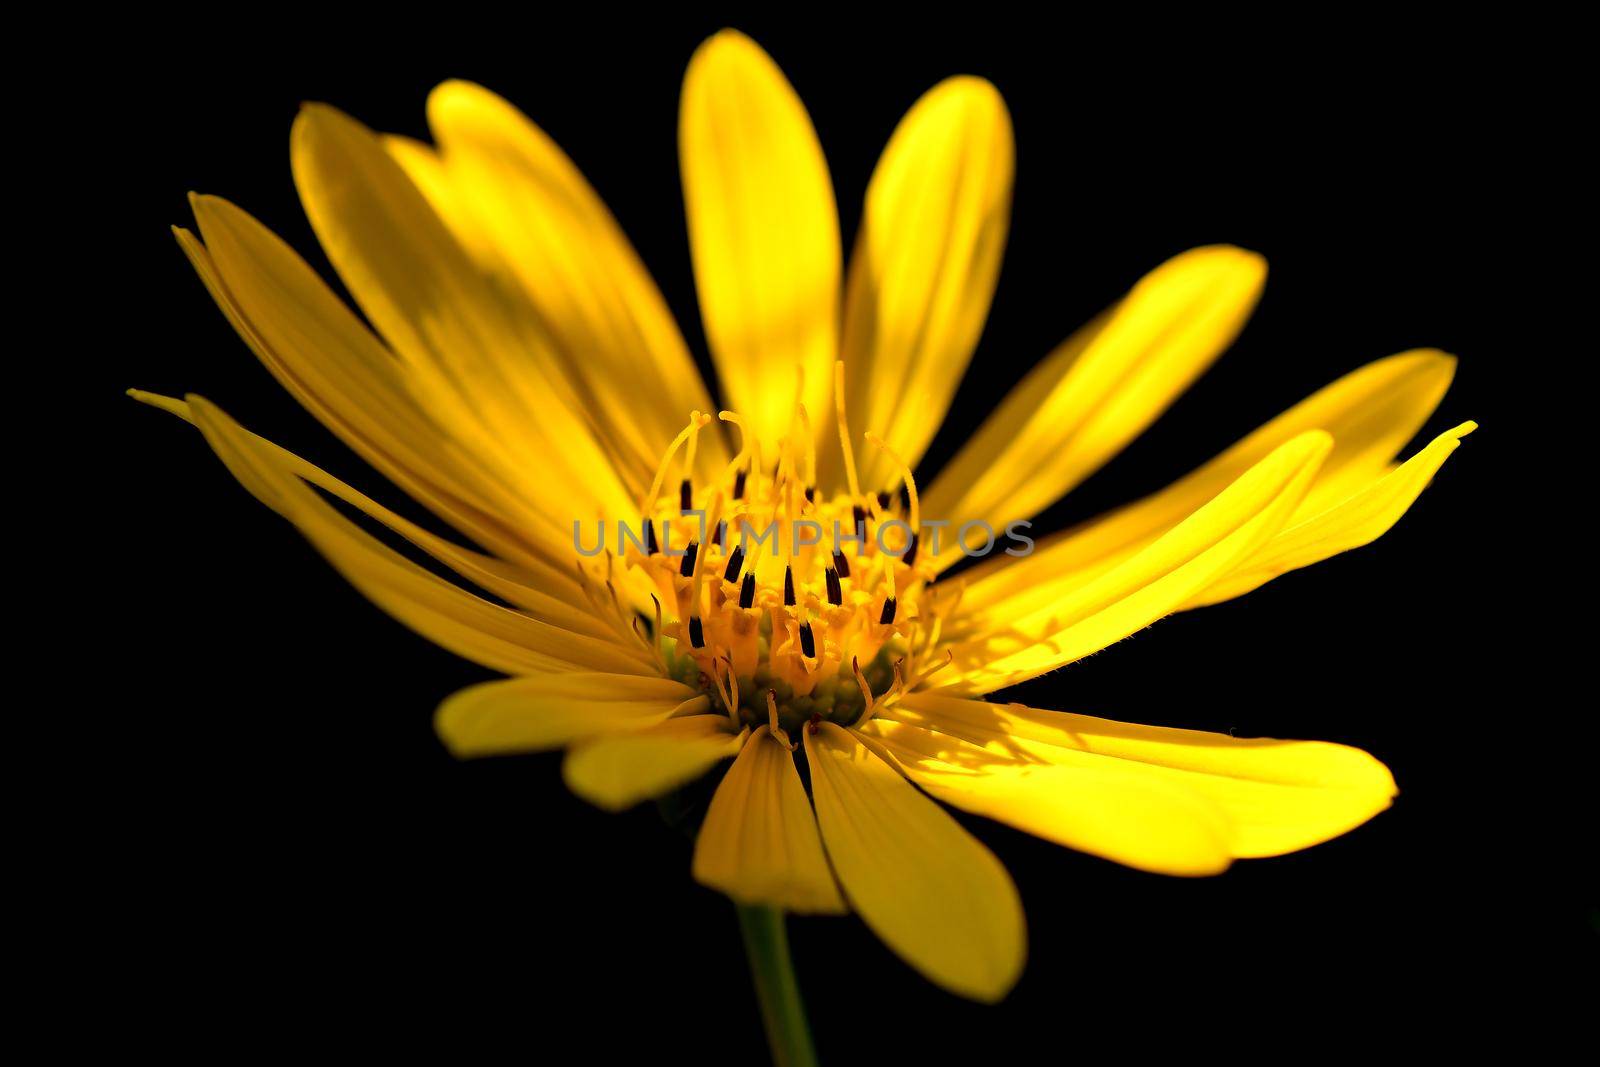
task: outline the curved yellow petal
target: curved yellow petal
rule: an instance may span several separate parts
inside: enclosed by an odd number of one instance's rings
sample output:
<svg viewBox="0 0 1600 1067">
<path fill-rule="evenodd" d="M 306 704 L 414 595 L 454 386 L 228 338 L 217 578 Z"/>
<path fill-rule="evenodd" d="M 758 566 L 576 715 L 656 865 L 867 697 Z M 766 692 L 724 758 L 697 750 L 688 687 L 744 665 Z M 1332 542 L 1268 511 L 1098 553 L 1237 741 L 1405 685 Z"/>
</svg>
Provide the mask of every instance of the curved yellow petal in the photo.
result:
<svg viewBox="0 0 1600 1067">
<path fill-rule="evenodd" d="M 1455 359 L 1437 350 L 1415 350 L 1375 361 L 1337 380 L 1264 425 L 1198 469 L 1159 492 L 1043 541 L 1029 557 L 1011 558 L 999 554 L 963 575 L 966 583 L 961 609 L 970 616 L 1002 619 L 1015 615 L 1029 599 L 1058 597 L 1118 564 L 1179 522 L 1282 444 L 1309 430 L 1326 430 L 1333 438 L 1333 447 L 1288 526 L 1292 527 L 1346 499 L 1388 472 L 1394 457 L 1434 411 L 1449 386 L 1455 370 Z"/>
<path fill-rule="evenodd" d="M 544 673 L 478 684 L 454 693 L 441 704 L 435 715 L 435 729 L 453 754 L 465 758 L 556 749 L 583 738 L 646 729 L 666 721 L 675 713 L 687 715 L 709 708 L 709 699 L 672 679 L 592 672 Z"/>
<path fill-rule="evenodd" d="M 826 721 L 815 730 L 803 729 L 817 815 L 827 852 L 852 907 L 891 949 L 937 985 L 961 995 L 989 1003 L 1000 1000 L 1014 985 L 1024 964 L 1026 945 L 1023 912 L 1014 884 L 998 860 L 949 816 L 861 743 L 857 735 Z"/>
<path fill-rule="evenodd" d="M 958 765 L 998 763 L 1026 767 L 1048 766 L 1070 776 L 1088 771 L 1152 781 L 1193 794 L 1215 808 L 1227 822 L 1226 844 L 1230 855 L 1240 858 L 1276 855 L 1309 847 L 1352 829 L 1388 807 L 1397 789 L 1385 765 L 1361 750 L 1333 743 L 1236 737 L 1199 731 L 1145 726 L 1012 704 L 1001 705 L 930 694 L 912 694 L 880 715 L 895 724 L 880 728 L 885 740 L 929 758 Z M 879 719 L 875 718 L 865 732 L 874 736 Z"/>
<path fill-rule="evenodd" d="M 1018 614 L 993 621 L 976 635 L 957 640 L 952 649 L 956 669 L 945 684 L 975 693 L 990 692 L 1071 663 L 1131 634 L 1171 612 L 1239 565 L 1281 528 L 1299 504 L 1332 444 L 1326 433 L 1311 430 L 1280 447 L 1162 537 L 1092 581 L 1056 597 L 1048 587 L 1038 596 L 1012 598 Z"/>
<path fill-rule="evenodd" d="M 286 466 L 280 456 L 202 397 L 187 397 L 187 415 L 245 489 L 294 525 L 341 574 L 388 614 L 438 645 L 478 664 L 511 673 L 591 669 L 643 675 L 656 671 L 644 650 L 578 633 L 487 601 L 429 572 L 377 540 L 342 515 Z M 182 416 L 175 405 L 162 405 Z"/>
<path fill-rule="evenodd" d="M 570 384 L 637 492 L 646 488 L 664 447 L 681 428 L 691 410 L 714 411 L 700 375 L 653 280 L 599 196 L 557 144 L 508 102 L 478 85 L 450 80 L 434 89 L 428 100 L 428 119 L 439 152 L 396 138 L 385 143 L 477 262 L 525 296 L 551 335 L 552 371 Z M 710 432 L 701 437 L 699 454 L 704 471 L 719 470 L 727 458 L 718 435 Z"/>
<path fill-rule="evenodd" d="M 275 378 L 322 423 L 385 476 L 468 536 L 504 555 L 525 557 L 539 548 L 538 523 L 518 485 L 464 445 L 415 394 L 403 366 L 291 248 L 244 211 L 217 197 L 193 196 L 191 202 L 204 244 L 183 228 L 173 228 L 179 243 L 226 317 Z"/>
<path fill-rule="evenodd" d="M 713 797 L 697 839 L 692 868 L 695 879 L 745 904 L 773 906 L 802 913 L 839 913 L 846 910 L 823 852 L 817 823 L 789 750 L 763 726 L 753 732 Z"/>
<path fill-rule="evenodd" d="M 1240 596 L 1283 574 L 1372 542 L 1389 530 L 1410 507 L 1459 444 L 1461 438 L 1477 428 L 1470 420 L 1441 434 L 1417 454 L 1346 499 L 1309 518 L 1294 520 L 1252 555 L 1236 570 L 1190 600 L 1184 607 L 1197 607 Z"/>
<path fill-rule="evenodd" d="M 705 331 L 728 405 L 739 412 L 771 457 L 773 443 L 790 428 L 797 399 L 804 402 L 816 428 L 828 407 L 837 348 L 840 263 L 839 227 L 833 189 L 822 150 L 805 108 L 775 63 L 748 37 L 727 29 L 706 40 L 691 58 L 682 89 L 679 132 L 680 158 L 692 255 Z"/>
<path fill-rule="evenodd" d="M 566 384 L 550 373 L 549 341 L 544 325 L 494 285 L 468 255 L 375 134 L 339 111 L 323 105 L 306 105 L 296 119 L 291 136 L 291 165 L 305 211 L 331 262 L 368 318 L 400 357 L 435 417 L 448 423 L 484 459 L 520 476 L 522 487 L 553 524 L 565 532 L 575 517 L 629 515 L 636 507 L 604 449 L 597 442 Z"/>
<path fill-rule="evenodd" d="M 995 287 L 1008 226 L 1014 168 L 1013 136 L 1009 116 L 999 92 L 984 79 L 966 76 L 944 80 L 915 103 L 892 135 L 868 187 L 862 226 L 850 261 L 841 352 L 846 367 L 848 411 L 857 431 L 874 431 L 914 468 L 934 436 L 978 341 Z M 899 469 L 880 449 L 864 449 L 857 442 L 855 453 L 864 490 L 892 489 L 901 477 Z"/>
<path fill-rule="evenodd" d="M 225 429 L 238 434 L 265 460 L 319 488 L 388 527 L 468 581 L 510 603 L 535 618 L 588 637 L 614 641 L 619 634 L 602 623 L 571 573 L 563 573 L 553 568 L 515 564 L 459 546 L 416 525 L 295 454 L 229 421 Z M 137 390 L 128 391 L 135 399 L 162 408 L 192 423 L 195 419 L 186 402 Z"/>
<path fill-rule="evenodd" d="M 1207 246 L 1178 255 L 1144 277 L 1119 303 L 1052 352 L 1013 390 L 924 493 L 923 512 L 959 522 L 983 519 L 999 530 L 1014 520 L 1027 519 L 1052 503 L 1111 458 L 1166 409 L 1232 342 L 1259 298 L 1267 267 L 1260 255 L 1230 246 Z"/>
<path fill-rule="evenodd" d="M 571 791 L 605 810 L 618 811 L 666 793 L 701 776 L 722 760 L 736 755 L 745 743 L 748 731 L 734 732 L 728 719 L 720 714 L 702 714 L 675 718 L 639 731 L 605 735 L 576 743 L 568 752 L 563 763 L 563 776 Z"/>
<path fill-rule="evenodd" d="M 875 751 L 935 798 L 964 810 L 992 818 L 1054 842 L 1139 869 L 1178 876 L 1201 876 L 1219 873 L 1230 865 L 1232 830 L 1224 813 L 1201 794 L 1153 776 L 1142 776 L 1117 767 L 1075 767 L 1067 769 L 1045 763 L 1026 763 L 991 754 L 981 747 L 904 723 L 875 718 L 861 732 Z"/>
</svg>

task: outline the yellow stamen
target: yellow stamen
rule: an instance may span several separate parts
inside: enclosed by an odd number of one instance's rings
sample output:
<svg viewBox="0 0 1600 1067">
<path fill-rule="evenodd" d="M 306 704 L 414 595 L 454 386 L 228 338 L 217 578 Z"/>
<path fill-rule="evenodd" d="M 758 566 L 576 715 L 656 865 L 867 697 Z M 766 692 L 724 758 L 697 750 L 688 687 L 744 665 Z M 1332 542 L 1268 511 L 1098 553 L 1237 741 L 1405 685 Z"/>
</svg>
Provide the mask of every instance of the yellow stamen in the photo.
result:
<svg viewBox="0 0 1600 1067">
<path fill-rule="evenodd" d="M 805 463 L 802 480 L 805 487 L 814 487 L 816 479 L 816 463 L 815 444 L 808 412 L 803 403 L 797 404 L 798 416 L 802 429 Z"/>
<path fill-rule="evenodd" d="M 908 493 L 910 504 L 909 524 L 914 536 L 920 531 L 920 508 L 919 497 L 912 472 L 908 464 L 879 436 L 869 431 L 865 435 L 866 439 L 885 453 L 901 470 Z"/>
<path fill-rule="evenodd" d="M 711 553 L 713 532 L 716 524 L 720 519 L 722 500 L 721 489 L 714 492 L 708 516 L 708 521 L 705 538 L 696 554 L 689 602 L 691 612 L 698 614 L 702 609 L 702 597 L 703 577 L 707 558 Z"/>
<path fill-rule="evenodd" d="M 737 427 L 740 435 L 740 449 L 725 469 L 723 477 L 728 480 L 734 477 L 748 459 L 753 458 L 752 468 L 759 469 L 759 442 L 748 432 L 743 419 L 734 412 L 727 410 L 719 412 L 718 418 Z"/>
<path fill-rule="evenodd" d="M 647 495 L 640 501 L 640 517 L 644 518 L 652 515 L 671 463 L 677 451 L 692 436 L 697 434 L 700 427 L 710 421 L 710 417 L 696 410 L 691 412 L 689 424 L 673 439 L 659 465 Z"/>
<path fill-rule="evenodd" d="M 725 667 L 728 690 L 728 698 L 726 706 L 730 720 L 736 728 L 740 725 L 739 714 L 739 693 L 738 678 L 731 659 L 726 657 L 723 661 Z"/>
<path fill-rule="evenodd" d="M 835 366 L 835 404 L 838 429 L 851 500 L 858 500 L 861 494 L 848 427 L 846 415 L 845 386 L 845 366 L 843 361 L 836 361 Z"/>
<path fill-rule="evenodd" d="M 954 649 L 946 648 L 944 661 L 912 680 L 911 685 L 920 685 L 953 663 L 954 657 Z"/>
<path fill-rule="evenodd" d="M 779 740 L 793 752 L 798 746 L 789 737 L 785 730 L 781 727 L 778 716 L 775 691 L 769 689 L 766 695 L 769 715 L 768 720 L 769 730 L 775 739 Z"/>
<path fill-rule="evenodd" d="M 693 475 L 699 434 L 701 428 L 710 422 L 709 416 L 703 416 L 697 411 L 690 413 L 693 421 L 690 435 L 687 442 L 683 474 L 684 479 L 692 479 Z M 698 421 L 704 417 L 704 422 Z"/>
<path fill-rule="evenodd" d="M 864 699 L 864 709 L 856 724 L 861 725 L 871 718 L 874 708 L 875 701 L 869 685 L 860 667 L 856 657 L 852 657 L 851 668 Z"/>
</svg>

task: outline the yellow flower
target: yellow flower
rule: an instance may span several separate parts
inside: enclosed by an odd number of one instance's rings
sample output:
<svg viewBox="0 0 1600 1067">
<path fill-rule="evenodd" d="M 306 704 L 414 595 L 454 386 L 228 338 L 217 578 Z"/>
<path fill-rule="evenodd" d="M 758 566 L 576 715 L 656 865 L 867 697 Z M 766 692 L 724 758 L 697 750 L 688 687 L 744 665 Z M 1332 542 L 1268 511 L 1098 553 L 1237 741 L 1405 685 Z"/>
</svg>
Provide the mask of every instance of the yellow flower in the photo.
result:
<svg viewBox="0 0 1600 1067">
<path fill-rule="evenodd" d="M 175 232 L 213 297 L 260 360 L 327 428 L 476 548 L 436 536 L 237 424 L 207 400 L 134 395 L 192 421 L 243 486 L 290 522 L 377 605 L 444 648 L 510 677 L 458 692 L 438 710 L 440 735 L 462 757 L 566 747 L 565 779 L 592 802 L 615 809 L 680 788 L 732 757 L 698 834 L 692 873 L 737 901 L 803 912 L 856 912 L 897 953 L 940 986 L 983 1001 L 1003 997 L 1022 969 L 1026 935 L 1017 893 L 1004 869 L 935 800 L 1134 867 L 1176 875 L 1216 874 L 1237 858 L 1283 854 L 1346 832 L 1389 805 L 1395 784 L 1381 762 L 1348 747 L 1144 727 L 984 700 L 985 695 L 1074 662 L 1173 612 L 1230 599 L 1284 573 L 1373 540 L 1395 523 L 1474 424 L 1464 422 L 1400 463 L 1395 459 L 1449 387 L 1454 359 L 1433 350 L 1392 355 L 1334 382 L 1163 491 L 1011 555 L 1003 531 L 1054 502 L 1124 447 L 1228 347 L 1264 283 L 1263 259 L 1238 247 L 1200 247 L 1157 267 L 1114 306 L 1047 356 L 921 492 L 912 477 L 966 368 L 991 299 L 1007 227 L 1014 158 L 1009 118 L 997 90 L 980 78 L 950 78 L 922 96 L 894 132 L 872 179 L 847 274 L 828 169 L 805 109 L 774 63 L 747 37 L 724 31 L 695 53 L 682 88 L 681 166 L 701 313 L 727 411 L 719 415 L 653 282 L 604 205 L 562 151 L 510 105 L 476 85 L 446 82 L 427 101 L 434 146 L 375 134 L 330 107 L 307 106 L 292 129 L 293 174 L 312 226 L 370 329 L 281 241 L 233 204 L 194 197 L 199 233 Z M 436 563 L 426 568 L 346 516 L 353 510 L 389 529 Z M 982 536 L 984 524 L 1002 540 L 981 562 L 938 581 Z M 861 521 L 865 543 L 832 540 Z M 821 544 L 793 544 L 814 522 Z"/>
</svg>

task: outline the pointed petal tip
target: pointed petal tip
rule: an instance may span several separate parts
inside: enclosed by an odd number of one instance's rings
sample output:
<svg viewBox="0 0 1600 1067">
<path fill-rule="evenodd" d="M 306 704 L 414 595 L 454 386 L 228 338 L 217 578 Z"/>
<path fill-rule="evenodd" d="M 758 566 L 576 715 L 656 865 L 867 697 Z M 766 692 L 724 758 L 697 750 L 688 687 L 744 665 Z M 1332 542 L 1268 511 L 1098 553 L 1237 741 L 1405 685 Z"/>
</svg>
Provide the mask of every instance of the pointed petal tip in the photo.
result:
<svg viewBox="0 0 1600 1067">
<path fill-rule="evenodd" d="M 135 388 L 127 388 L 124 394 L 138 402 L 167 412 L 192 423 L 191 412 L 187 401 Z"/>
<path fill-rule="evenodd" d="M 366 127 L 342 110 L 332 105 L 318 101 L 302 101 L 291 126 L 291 145 L 297 144 L 303 139 L 329 127 L 353 127 L 366 131 Z"/>
</svg>

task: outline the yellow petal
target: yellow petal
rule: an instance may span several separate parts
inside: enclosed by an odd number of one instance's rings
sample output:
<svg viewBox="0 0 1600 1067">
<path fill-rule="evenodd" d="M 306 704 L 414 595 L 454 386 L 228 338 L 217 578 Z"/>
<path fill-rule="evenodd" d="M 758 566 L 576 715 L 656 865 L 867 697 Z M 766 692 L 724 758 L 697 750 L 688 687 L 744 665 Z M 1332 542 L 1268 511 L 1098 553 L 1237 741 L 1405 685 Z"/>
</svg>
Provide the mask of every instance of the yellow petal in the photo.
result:
<svg viewBox="0 0 1600 1067">
<path fill-rule="evenodd" d="M 668 792 L 700 777 L 723 759 L 735 756 L 745 743 L 748 730 L 734 732 L 728 719 L 721 714 L 701 714 L 675 718 L 639 731 L 604 735 L 576 743 L 568 752 L 563 763 L 564 779 L 573 792 L 605 810 L 618 811 Z"/>
<path fill-rule="evenodd" d="M 815 426 L 828 407 L 837 342 L 840 260 L 838 221 L 832 185 L 820 145 L 803 105 L 775 63 L 748 37 L 727 29 L 704 42 L 691 59 L 682 90 L 679 132 L 680 158 L 693 262 L 705 331 L 727 402 L 745 418 L 771 458 L 775 441 L 790 428 L 797 398 L 804 402 Z M 804 373 L 804 391 L 796 395 L 798 375 Z"/>
<path fill-rule="evenodd" d="M 1184 252 L 1145 276 L 1120 302 L 1051 353 L 1008 396 L 929 487 L 922 501 L 924 512 L 957 521 L 986 520 L 997 529 L 1041 511 L 1100 467 L 1152 422 L 1234 339 L 1259 297 L 1267 268 L 1259 255 L 1229 246 L 1211 246 Z M 959 553 L 941 556 L 953 563 Z"/>
<path fill-rule="evenodd" d="M 580 634 L 485 600 L 438 577 L 377 540 L 341 514 L 284 465 L 278 455 L 203 398 L 189 396 L 188 415 L 243 487 L 294 525 L 340 573 L 387 613 L 441 647 L 492 669 L 515 673 L 589 669 L 641 675 L 655 673 L 656 667 L 642 649 Z"/>
<path fill-rule="evenodd" d="M 989 817 L 1062 845 L 1144 870 L 1184 877 L 1218 874 L 1231 863 L 1231 827 L 1222 811 L 1201 794 L 1151 775 L 1141 775 L 1113 766 L 1062 768 L 1045 763 L 1024 763 L 934 731 L 875 717 L 861 732 L 880 755 L 937 799 L 967 811 Z"/>
<path fill-rule="evenodd" d="M 891 949 L 935 983 L 955 993 L 985 1002 L 998 1001 L 1014 986 L 1024 963 L 1026 944 L 1023 914 L 1015 886 L 998 860 L 948 815 L 864 746 L 854 734 L 832 723 L 821 723 L 815 732 L 803 730 L 817 813 L 828 855 L 853 909 Z"/>
<path fill-rule="evenodd" d="M 717 889 L 741 903 L 769 905 L 797 912 L 839 913 L 846 910 L 823 852 L 814 815 L 789 750 L 763 726 L 752 734 L 713 797 L 696 842 L 692 873 L 699 882 Z"/>
<path fill-rule="evenodd" d="M 441 704 L 435 715 L 435 728 L 454 756 L 469 757 L 519 753 L 558 748 L 587 737 L 646 729 L 667 721 L 675 712 L 686 715 L 706 710 L 710 701 L 690 688 L 671 679 L 591 672 L 554 674 L 544 673 L 479 684 L 455 693 Z"/>
<path fill-rule="evenodd" d="M 466 253 L 483 269 L 492 273 L 506 272 L 509 268 L 500 253 L 494 232 L 480 221 L 468 189 L 451 174 L 439 152 L 431 145 L 401 135 L 385 134 L 380 137 L 384 149 L 404 171 Z"/>
<path fill-rule="evenodd" d="M 414 524 L 295 454 L 230 422 L 223 424 L 226 432 L 237 434 L 267 462 L 318 487 L 393 530 L 468 581 L 514 605 L 531 616 L 586 636 L 614 642 L 618 635 L 603 624 L 571 574 L 544 567 L 532 569 L 461 547 Z M 136 390 L 128 391 L 137 400 L 162 408 L 192 423 L 195 419 L 186 402 Z"/>
<path fill-rule="evenodd" d="M 708 393 L 659 291 L 604 203 L 561 149 L 512 105 L 487 90 L 466 82 L 449 80 L 429 94 L 428 116 L 439 154 L 410 142 L 390 140 L 388 146 L 478 262 L 524 295 L 550 332 L 556 373 L 571 384 L 607 443 L 643 491 L 665 446 L 682 427 L 690 410 L 713 411 Z M 704 471 L 721 468 L 727 457 L 715 432 L 702 435 L 699 453 Z"/>
<path fill-rule="evenodd" d="M 562 382 L 550 374 L 549 339 L 536 317 L 496 288 L 454 239 L 418 189 L 370 130 L 330 107 L 307 104 L 296 120 L 291 139 L 291 163 L 302 203 L 322 245 L 354 298 L 405 364 L 416 389 L 425 393 L 430 412 L 450 426 L 469 446 L 508 473 L 519 475 L 530 499 L 559 530 L 568 530 L 574 514 L 628 515 L 633 509 L 628 492 Z"/>
<path fill-rule="evenodd" d="M 1276 855 L 1308 847 L 1350 830 L 1388 807 L 1395 792 L 1394 780 L 1382 763 L 1358 749 L 1332 743 L 1236 737 L 1199 731 L 1133 725 L 1081 715 L 914 693 L 881 714 L 896 722 L 881 728 L 886 741 L 948 763 L 1006 763 L 1025 767 L 1043 764 L 1069 776 L 1090 772 L 1135 778 L 1191 793 L 1222 814 L 1228 829 L 1222 839 L 1230 855 L 1240 858 Z M 1033 803 L 1023 796 L 1023 808 L 994 816 L 1021 825 Z M 1125 862 L 1132 861 L 1105 848 L 1067 840 L 1073 846 Z M 1139 841 L 1116 840 L 1116 847 L 1138 849 Z"/>
<path fill-rule="evenodd" d="M 526 531 L 539 529 L 533 514 L 521 504 L 522 493 L 484 462 L 475 459 L 414 395 L 401 365 L 291 248 L 245 212 L 218 197 L 196 196 L 190 199 L 205 244 L 184 229 L 174 228 L 179 243 L 224 314 L 276 379 L 320 421 L 384 475 L 476 542 L 507 556 L 527 556 L 531 548 Z"/>
<path fill-rule="evenodd" d="M 956 668 L 946 683 L 974 693 L 990 692 L 1071 663 L 1131 634 L 1171 612 L 1244 561 L 1281 528 L 1299 504 L 1332 444 L 1327 434 L 1311 430 L 1280 447 L 1165 535 L 1089 583 L 1061 590 L 1045 582 L 1014 617 L 989 620 L 992 628 L 958 641 L 952 648 Z"/>
<path fill-rule="evenodd" d="M 1296 520 L 1253 553 L 1240 567 L 1190 600 L 1184 607 L 1195 607 L 1216 603 L 1245 593 L 1280 575 L 1374 541 L 1390 529 L 1411 506 L 1458 445 L 1461 438 L 1477 427 L 1470 420 L 1441 434 L 1410 459 L 1346 499 L 1311 517 Z"/>
<path fill-rule="evenodd" d="M 1453 378 L 1455 359 L 1435 350 L 1417 350 L 1375 361 L 1334 382 L 1261 427 L 1201 467 L 1160 492 L 1039 543 L 1034 553 L 1022 559 L 998 555 L 968 572 L 961 610 L 971 615 L 1002 619 L 1017 614 L 1046 582 L 1058 593 L 1110 569 L 1183 519 L 1283 443 L 1309 430 L 1322 429 L 1333 436 L 1333 448 L 1291 521 L 1292 526 L 1321 513 L 1386 474 L 1395 455 L 1434 411 Z"/>
<path fill-rule="evenodd" d="M 874 431 L 914 468 L 939 426 L 977 343 L 993 294 L 1008 226 L 1014 163 L 1012 127 L 1000 93 L 988 81 L 966 76 L 947 79 L 919 99 L 894 131 L 868 187 L 862 226 L 850 264 L 842 343 L 850 417 L 856 429 Z M 881 450 L 860 448 L 855 449 L 863 489 L 891 489 L 902 475 Z"/>
</svg>

